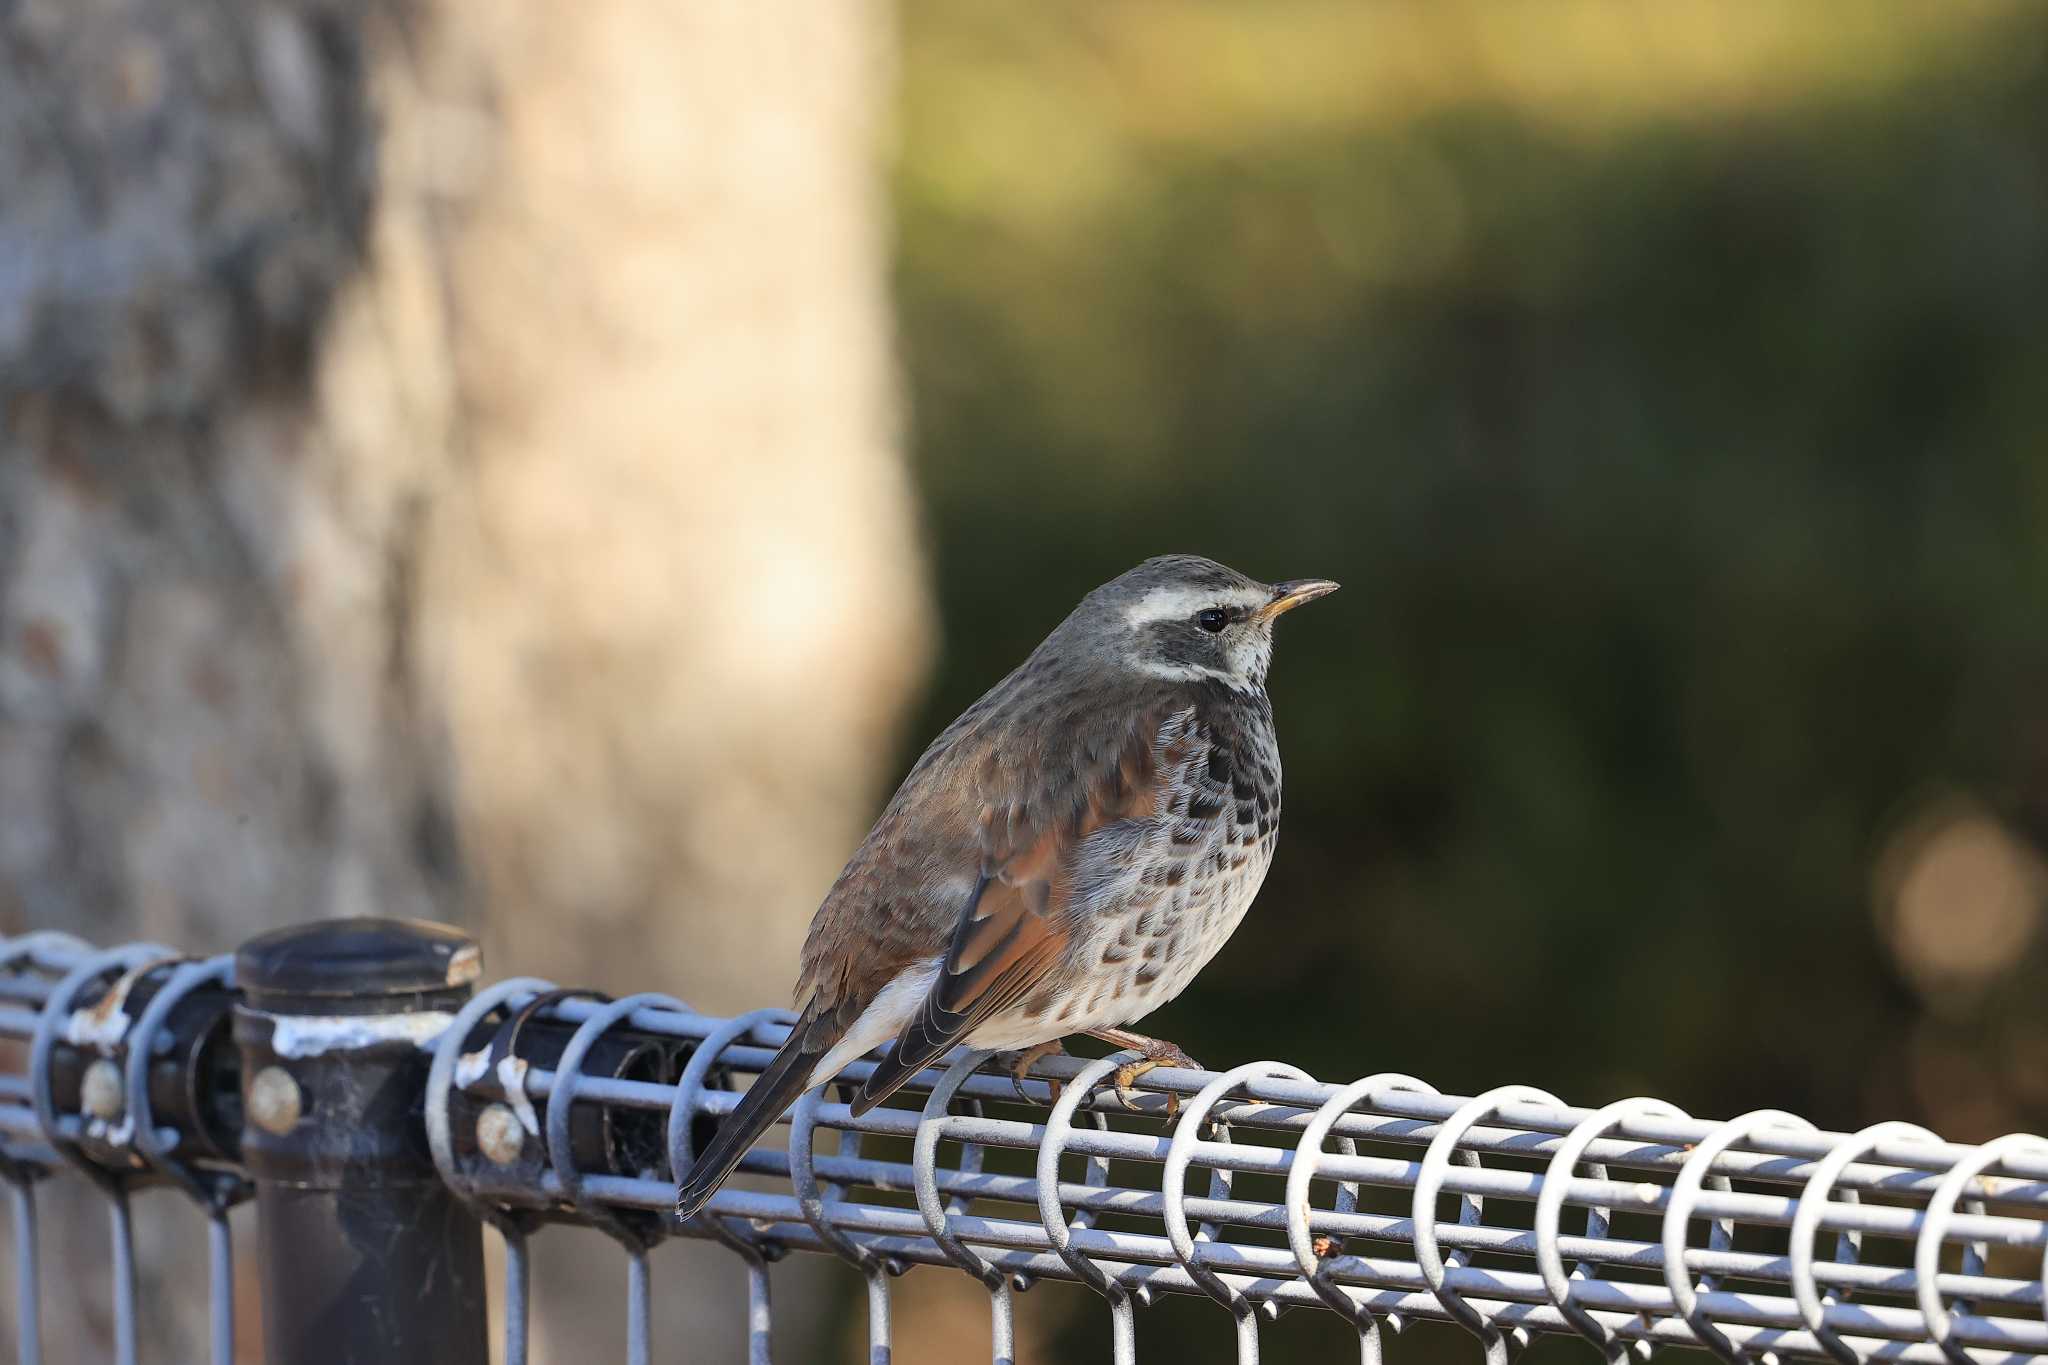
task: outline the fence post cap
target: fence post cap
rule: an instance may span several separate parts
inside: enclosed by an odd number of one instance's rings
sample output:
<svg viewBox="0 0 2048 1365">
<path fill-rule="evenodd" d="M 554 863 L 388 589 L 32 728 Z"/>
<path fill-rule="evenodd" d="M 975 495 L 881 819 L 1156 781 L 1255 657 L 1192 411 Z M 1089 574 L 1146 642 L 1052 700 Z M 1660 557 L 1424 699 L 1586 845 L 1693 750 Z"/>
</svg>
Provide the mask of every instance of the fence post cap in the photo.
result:
<svg viewBox="0 0 2048 1365">
<path fill-rule="evenodd" d="M 360 917 L 319 921 L 270 931 L 245 943 L 236 954 L 234 976 L 236 987 L 255 995 L 362 997 L 418 994 L 468 986 L 481 971 L 480 949 L 474 939 L 451 926 L 422 920 Z"/>
</svg>

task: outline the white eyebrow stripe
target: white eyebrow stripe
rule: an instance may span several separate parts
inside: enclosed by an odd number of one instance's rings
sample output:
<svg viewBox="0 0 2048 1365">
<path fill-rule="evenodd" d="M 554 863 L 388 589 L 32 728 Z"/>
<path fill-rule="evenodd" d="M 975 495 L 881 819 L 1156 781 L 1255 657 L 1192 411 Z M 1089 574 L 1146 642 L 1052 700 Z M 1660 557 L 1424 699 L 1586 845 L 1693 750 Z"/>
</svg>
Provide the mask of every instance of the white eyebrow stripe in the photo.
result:
<svg viewBox="0 0 2048 1365">
<path fill-rule="evenodd" d="M 1134 627 L 1157 621 L 1190 617 L 1203 608 L 1215 606 L 1239 607 L 1249 610 L 1263 605 L 1269 600 L 1267 594 L 1256 589 L 1244 588 L 1219 589 L 1183 586 L 1164 586 L 1149 591 L 1124 611 L 1126 623 Z"/>
</svg>

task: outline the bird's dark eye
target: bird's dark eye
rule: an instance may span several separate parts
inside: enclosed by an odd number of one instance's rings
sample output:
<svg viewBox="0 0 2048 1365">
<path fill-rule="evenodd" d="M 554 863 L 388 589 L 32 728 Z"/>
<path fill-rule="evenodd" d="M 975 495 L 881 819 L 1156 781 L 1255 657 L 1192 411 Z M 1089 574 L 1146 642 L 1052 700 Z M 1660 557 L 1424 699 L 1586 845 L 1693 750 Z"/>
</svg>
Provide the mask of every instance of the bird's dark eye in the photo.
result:
<svg viewBox="0 0 2048 1365">
<path fill-rule="evenodd" d="M 1208 608 L 1197 613 L 1195 620 L 1202 630 L 1212 633 L 1217 633 L 1223 630 L 1228 620 L 1227 612 L 1220 608 Z"/>
</svg>

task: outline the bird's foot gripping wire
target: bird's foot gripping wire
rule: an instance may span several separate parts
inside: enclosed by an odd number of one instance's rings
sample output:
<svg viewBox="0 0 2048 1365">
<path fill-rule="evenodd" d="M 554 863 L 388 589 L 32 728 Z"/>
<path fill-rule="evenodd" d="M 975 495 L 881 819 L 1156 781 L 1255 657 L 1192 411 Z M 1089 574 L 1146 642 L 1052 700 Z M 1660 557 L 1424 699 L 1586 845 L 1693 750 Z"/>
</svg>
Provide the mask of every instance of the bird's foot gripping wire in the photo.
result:
<svg viewBox="0 0 2048 1365">
<path fill-rule="evenodd" d="M 1053 1039 L 1012 1054 L 1004 1055 L 1015 1091 L 1020 1101 L 1028 1104 L 1037 1102 L 1026 1092 L 1024 1085 L 1031 1067 L 1048 1056 L 1066 1055 L 1062 1040 Z M 1063 1092 L 1063 1082 L 1054 1078 L 1044 1078 L 1050 1090 L 1049 1104 L 1057 1104 Z"/>
<path fill-rule="evenodd" d="M 1142 1057 L 1118 1067 L 1113 1077 L 1114 1088 L 1120 1104 L 1129 1112 L 1139 1112 L 1135 1083 L 1138 1078 L 1161 1067 L 1200 1070 L 1200 1064 L 1176 1044 L 1117 1029 L 1091 1031 L 1094 1036 L 1120 1047 L 1140 1052 Z M 1170 1125 L 1178 1117 L 1179 1095 L 1168 1091 L 1166 1121 Z"/>
</svg>

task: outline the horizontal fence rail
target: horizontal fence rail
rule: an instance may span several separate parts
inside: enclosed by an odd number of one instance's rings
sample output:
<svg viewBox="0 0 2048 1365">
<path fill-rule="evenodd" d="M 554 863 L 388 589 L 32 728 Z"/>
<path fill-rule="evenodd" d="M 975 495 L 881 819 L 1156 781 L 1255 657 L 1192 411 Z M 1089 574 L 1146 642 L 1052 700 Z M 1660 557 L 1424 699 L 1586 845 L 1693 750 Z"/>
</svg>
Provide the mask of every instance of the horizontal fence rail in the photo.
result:
<svg viewBox="0 0 2048 1365">
<path fill-rule="evenodd" d="M 329 925 L 258 941 L 235 958 L 188 959 L 151 944 L 100 951 L 58 934 L 0 940 L 0 1038 L 16 1043 L 0 1083 L 0 1171 L 13 1199 L 20 1360 L 39 1361 L 35 1186 L 46 1175 L 81 1172 L 108 1197 L 118 1359 L 137 1359 L 129 1191 L 169 1183 L 209 1216 L 215 1361 L 233 1360 L 233 1278 L 226 1209 L 254 1192 L 266 1230 L 291 1228 L 304 1261 L 287 1293 L 264 1266 L 266 1335 L 272 1360 L 342 1360 L 341 1345 L 293 1333 L 292 1314 L 317 1323 L 325 1190 L 374 1222 L 378 1189 L 402 1227 L 432 1198 L 497 1229 L 505 1241 L 506 1360 L 525 1362 L 529 1240 L 552 1223 L 577 1222 L 609 1233 L 625 1257 L 629 1360 L 649 1360 L 650 1251 L 671 1235 L 716 1239 L 744 1268 L 751 1360 L 768 1360 L 770 1264 L 792 1250 L 838 1257 L 865 1286 L 871 1362 L 890 1359 L 890 1280 L 919 1265 L 966 1273 L 987 1290 L 992 1360 L 1012 1360 L 1014 1296 L 1042 1280 L 1081 1283 L 1101 1299 L 1115 1360 L 1136 1360 L 1140 1310 L 1162 1294 L 1206 1296 L 1226 1314 L 1240 1361 L 1257 1360 L 1261 1324 L 1298 1307 L 1333 1313 L 1365 1362 L 1378 1361 L 1383 1335 L 1424 1319 L 1462 1327 L 1492 1365 L 1541 1332 L 1577 1334 L 1611 1363 L 1664 1344 L 1702 1347 L 1726 1361 L 1785 1357 L 1971 1365 L 2048 1355 L 2048 1140 L 2021 1133 L 1969 1147 L 1900 1121 L 1837 1134 L 1775 1109 L 1709 1122 L 1645 1097 L 1584 1109 L 1527 1085 L 1452 1097 L 1399 1073 L 1328 1084 L 1282 1062 L 1144 1074 L 1128 1108 L 1110 1081 L 1126 1055 L 1042 1059 L 1022 1083 L 973 1054 L 917 1075 L 892 1107 L 855 1117 L 835 1086 L 808 1093 L 789 1115 L 784 1146 L 762 1145 L 695 1220 L 673 1219 L 674 1178 L 773 1055 L 792 1016 L 779 1009 L 720 1019 L 651 993 L 618 1000 L 522 978 L 470 990 L 476 952 L 453 934 L 395 922 L 353 921 L 344 947 Z M 411 1314 L 371 1359 L 482 1361 L 481 1260 L 466 1246 L 444 1267 L 393 1241 L 373 1264 Z M 333 1259 L 359 1294 L 363 1259 L 337 1243 Z M 411 1292 L 422 1276 L 447 1290 L 432 1304 Z M 392 936 L 384 959 L 362 953 L 377 932 Z M 874 1064 L 860 1061 L 838 1083 L 855 1087 Z"/>
</svg>

